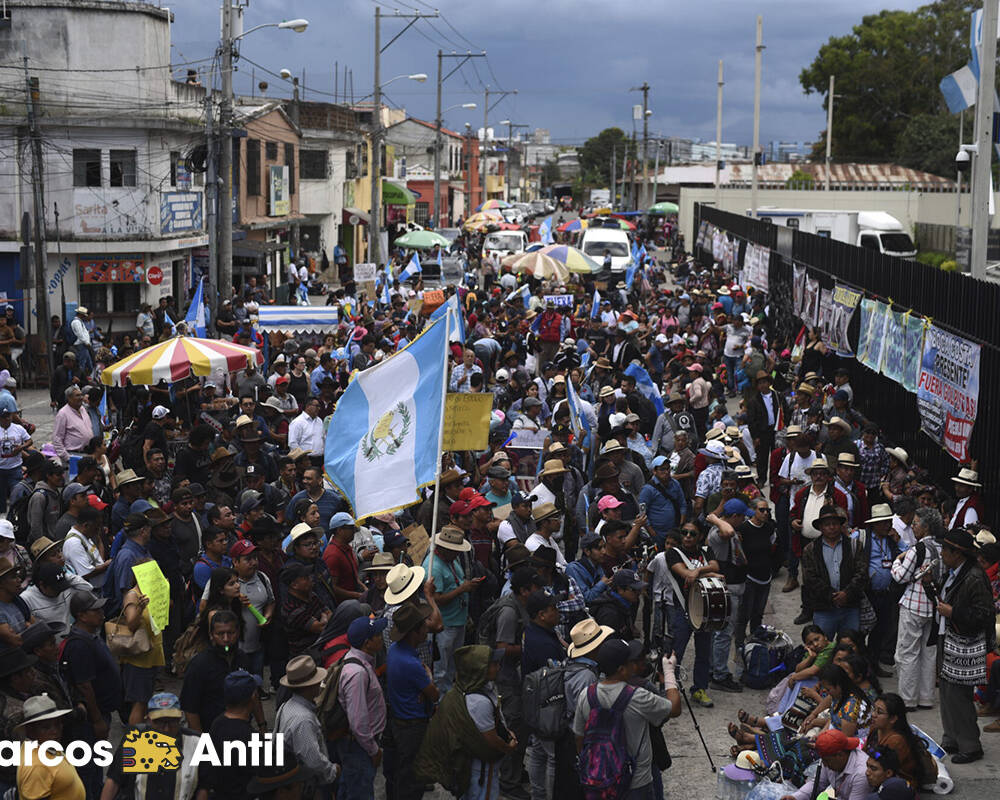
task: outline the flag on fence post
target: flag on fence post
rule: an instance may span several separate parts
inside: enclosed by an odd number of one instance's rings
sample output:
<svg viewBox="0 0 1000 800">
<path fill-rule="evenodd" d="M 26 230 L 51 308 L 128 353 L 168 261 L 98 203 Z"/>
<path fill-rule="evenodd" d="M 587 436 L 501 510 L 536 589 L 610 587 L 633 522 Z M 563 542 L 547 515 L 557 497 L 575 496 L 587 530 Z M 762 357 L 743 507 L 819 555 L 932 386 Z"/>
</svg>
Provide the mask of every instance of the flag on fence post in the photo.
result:
<svg viewBox="0 0 1000 800">
<path fill-rule="evenodd" d="M 664 413 L 664 404 L 660 393 L 651 378 L 648 372 L 636 362 L 632 362 L 624 369 L 624 375 L 632 376 L 635 380 L 637 390 L 647 398 L 655 407 L 658 415 Z"/>
<path fill-rule="evenodd" d="M 194 333 L 195 336 L 203 338 L 206 336 L 206 323 L 205 308 L 203 296 L 203 291 L 204 277 L 201 277 L 184 320 L 188 323 L 188 330 Z"/>
<path fill-rule="evenodd" d="M 432 323 L 406 347 L 391 358 L 357 374 L 339 400 L 328 427 L 325 442 L 325 472 L 332 482 L 348 500 L 358 519 L 412 505 L 420 500 L 419 489 L 435 482 L 440 460 L 438 456 L 445 391 L 443 376 L 446 358 L 448 314 Z"/>
</svg>

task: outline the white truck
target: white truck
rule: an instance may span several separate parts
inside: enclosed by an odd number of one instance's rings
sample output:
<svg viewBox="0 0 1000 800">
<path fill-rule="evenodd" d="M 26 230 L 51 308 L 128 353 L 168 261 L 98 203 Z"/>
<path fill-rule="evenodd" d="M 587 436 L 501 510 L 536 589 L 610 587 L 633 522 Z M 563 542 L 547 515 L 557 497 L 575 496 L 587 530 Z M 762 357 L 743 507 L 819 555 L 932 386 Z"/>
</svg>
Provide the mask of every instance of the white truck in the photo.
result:
<svg viewBox="0 0 1000 800">
<path fill-rule="evenodd" d="M 760 207 L 757 213 L 758 218 L 779 225 L 877 251 L 883 254 L 903 258 L 915 258 L 917 249 L 902 223 L 890 214 L 880 211 L 859 211 L 799 209 Z M 752 217 L 752 212 L 748 208 L 747 215 Z"/>
</svg>

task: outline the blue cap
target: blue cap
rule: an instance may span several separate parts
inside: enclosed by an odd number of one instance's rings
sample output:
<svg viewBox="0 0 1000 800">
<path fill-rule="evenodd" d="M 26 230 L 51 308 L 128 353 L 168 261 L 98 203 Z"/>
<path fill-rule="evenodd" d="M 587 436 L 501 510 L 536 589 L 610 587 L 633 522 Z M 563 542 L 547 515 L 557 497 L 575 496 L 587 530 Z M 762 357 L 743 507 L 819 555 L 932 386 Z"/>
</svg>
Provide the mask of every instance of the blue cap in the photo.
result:
<svg viewBox="0 0 1000 800">
<path fill-rule="evenodd" d="M 143 513 L 153 508 L 153 506 L 147 501 L 145 499 L 139 498 L 132 503 L 129 509 L 129 513 Z"/>
<path fill-rule="evenodd" d="M 660 467 L 664 465 L 669 465 L 670 460 L 668 456 L 660 455 L 653 459 L 652 464 L 652 468 L 656 468 Z"/>
<path fill-rule="evenodd" d="M 331 531 L 341 527 L 351 527 L 356 528 L 357 526 L 353 517 L 348 512 L 337 512 L 330 520 L 329 528 Z"/>
<path fill-rule="evenodd" d="M 723 509 L 723 514 L 726 516 L 741 514 L 745 516 L 749 515 L 752 513 L 747 505 L 741 500 L 737 498 L 733 498 L 725 502 Z"/>
<path fill-rule="evenodd" d="M 161 692 L 153 695 L 147 703 L 147 715 L 150 719 L 154 719 L 162 717 L 171 717 L 179 719 L 183 716 L 178 697 L 174 694 L 165 692 Z"/>
<path fill-rule="evenodd" d="M 359 648 L 363 646 L 366 642 L 375 637 L 381 635 L 388 626 L 388 620 L 385 618 L 378 618 L 374 619 L 369 617 L 364 616 L 356 619 L 351 622 L 348 628 L 347 635 L 348 640 L 351 646 Z"/>
<path fill-rule="evenodd" d="M 230 673 L 225 677 L 223 687 L 224 701 L 225 705 L 233 705 L 245 702 L 251 698 L 255 690 L 263 684 L 261 678 L 243 669 L 239 669 Z"/>
</svg>

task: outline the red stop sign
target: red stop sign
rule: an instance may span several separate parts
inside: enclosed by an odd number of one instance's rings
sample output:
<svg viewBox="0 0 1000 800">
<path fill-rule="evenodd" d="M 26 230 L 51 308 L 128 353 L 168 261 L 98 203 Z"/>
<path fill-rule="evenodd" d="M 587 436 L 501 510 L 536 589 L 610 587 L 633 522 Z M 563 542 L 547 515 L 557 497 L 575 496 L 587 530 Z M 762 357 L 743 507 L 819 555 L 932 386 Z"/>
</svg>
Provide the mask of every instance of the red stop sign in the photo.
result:
<svg viewBox="0 0 1000 800">
<path fill-rule="evenodd" d="M 159 285 L 162 281 L 164 276 L 161 268 L 157 266 L 150 266 L 147 272 L 147 278 L 149 283 L 153 285 Z"/>
</svg>

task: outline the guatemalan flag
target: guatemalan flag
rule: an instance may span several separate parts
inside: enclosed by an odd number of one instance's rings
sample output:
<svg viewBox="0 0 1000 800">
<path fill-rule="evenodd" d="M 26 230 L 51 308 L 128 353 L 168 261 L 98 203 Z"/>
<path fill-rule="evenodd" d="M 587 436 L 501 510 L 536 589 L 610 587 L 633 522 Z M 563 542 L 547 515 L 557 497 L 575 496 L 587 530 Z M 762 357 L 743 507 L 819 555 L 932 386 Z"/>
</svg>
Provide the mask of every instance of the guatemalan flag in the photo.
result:
<svg viewBox="0 0 1000 800">
<path fill-rule="evenodd" d="M 639 262 L 633 261 L 628 267 L 626 271 L 626 289 L 631 291 L 635 278 L 635 276 L 639 268 L 638 263 Z"/>
<path fill-rule="evenodd" d="M 567 404 L 569 409 L 572 427 L 577 431 L 590 431 L 590 424 L 581 408 L 580 400 L 574 387 L 571 379 L 568 378 L 566 382 L 567 398 Z"/>
<path fill-rule="evenodd" d="M 349 501 L 358 519 L 412 505 L 420 500 L 419 488 L 434 483 L 439 462 L 438 451 L 442 408 L 445 401 L 444 371 L 447 347 L 445 316 L 432 323 L 404 349 L 378 364 L 357 374 L 340 398 L 327 430 L 325 446 L 325 468 L 327 476 Z"/>
<path fill-rule="evenodd" d="M 399 276 L 400 283 L 402 283 L 421 273 L 422 269 L 418 255 L 414 253 L 410 261 Z"/>
<path fill-rule="evenodd" d="M 600 313 L 601 297 L 598 290 L 595 288 L 592 300 L 591 319 L 597 319 Z"/>
<path fill-rule="evenodd" d="M 624 369 L 624 374 L 633 377 L 635 380 L 637 390 L 647 398 L 655 407 L 658 415 L 664 413 L 664 404 L 661 396 L 650 376 L 646 370 L 637 363 L 633 362 Z"/>
<path fill-rule="evenodd" d="M 458 295 L 453 293 L 446 302 L 440 306 L 431 314 L 430 321 L 433 322 L 444 317 L 450 311 L 454 312 L 450 328 L 449 341 L 454 342 L 464 343 L 466 338 L 465 322 Z"/>
<path fill-rule="evenodd" d="M 188 330 L 194 333 L 196 337 L 203 338 L 206 336 L 206 324 L 205 307 L 203 295 L 204 276 L 200 280 L 185 318 L 188 325 Z"/>
<path fill-rule="evenodd" d="M 546 245 L 551 244 L 554 242 L 552 231 L 552 217 L 550 216 L 544 219 L 539 226 L 538 232 L 541 242 Z"/>
<path fill-rule="evenodd" d="M 176 324 L 171 318 L 168 313 L 164 310 L 164 324 L 170 326 L 171 330 L 171 334 L 175 336 L 177 335 Z"/>
<path fill-rule="evenodd" d="M 506 302 L 511 302 L 520 295 L 523 301 L 524 308 L 527 310 L 530 306 L 530 299 L 531 293 L 529 284 L 523 284 L 522 286 L 509 294 L 506 298 Z"/>
</svg>

